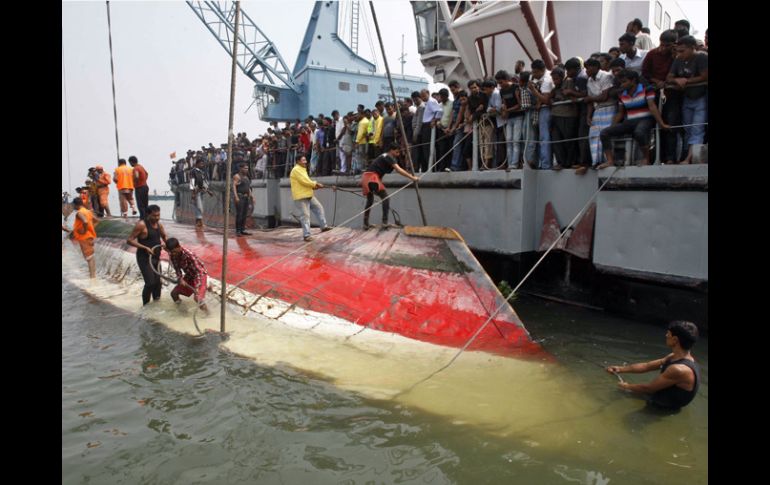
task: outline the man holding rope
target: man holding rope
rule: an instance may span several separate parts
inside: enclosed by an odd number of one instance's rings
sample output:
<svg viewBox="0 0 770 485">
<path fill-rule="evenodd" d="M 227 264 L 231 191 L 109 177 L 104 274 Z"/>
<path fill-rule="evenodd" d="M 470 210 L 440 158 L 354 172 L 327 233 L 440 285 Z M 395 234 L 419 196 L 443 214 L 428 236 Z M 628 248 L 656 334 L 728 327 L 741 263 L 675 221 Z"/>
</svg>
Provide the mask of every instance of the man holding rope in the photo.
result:
<svg viewBox="0 0 770 485">
<path fill-rule="evenodd" d="M 208 314 L 208 309 L 204 301 L 207 285 L 207 272 L 201 260 L 190 251 L 182 247 L 176 238 L 169 238 L 166 242 L 166 249 L 169 253 L 170 261 L 176 272 L 179 283 L 171 292 L 171 296 L 176 304 L 180 301 L 179 295 L 188 296 L 192 295 L 194 299 L 198 304 L 201 310 Z"/>
<path fill-rule="evenodd" d="M 646 384 L 630 384 L 621 379 L 618 385 L 620 389 L 643 394 L 650 394 L 648 402 L 653 405 L 667 409 L 678 409 L 690 403 L 698 391 L 700 380 L 700 369 L 690 351 L 699 335 L 696 325 L 687 321 L 674 321 L 669 324 L 666 334 L 666 344 L 673 351 L 665 357 L 654 361 L 623 366 L 610 366 L 606 368 L 607 372 L 615 374 L 624 373 L 644 373 L 660 369 L 660 374 L 654 380 Z"/>
<path fill-rule="evenodd" d="M 300 212 L 300 220 L 303 232 L 303 237 L 304 241 L 312 241 L 310 230 L 310 210 L 314 213 L 321 226 L 321 232 L 325 232 L 331 230 L 326 221 L 323 207 L 313 194 L 313 190 L 326 187 L 322 184 L 314 181 L 310 179 L 307 168 L 308 163 L 305 156 L 301 156 L 297 161 L 295 166 L 292 170 L 290 176 L 291 191 L 295 206 Z"/>
<path fill-rule="evenodd" d="M 388 148 L 387 152 L 381 155 L 371 163 L 368 169 L 363 173 L 362 180 L 363 195 L 367 198 L 364 214 L 364 218 L 363 229 L 370 229 L 369 221 L 370 209 L 373 203 L 375 193 L 379 196 L 382 201 L 382 221 L 383 225 L 388 225 L 389 203 L 388 195 L 382 180 L 385 174 L 390 173 L 395 170 L 404 177 L 416 182 L 419 178 L 411 174 L 399 166 L 397 162 L 400 152 L 400 146 L 393 142 Z"/>
<path fill-rule="evenodd" d="M 160 222 L 160 206 L 152 204 L 147 207 L 145 219 L 137 222 L 126 242 L 129 245 L 137 248 L 136 259 L 145 283 L 142 293 L 143 306 L 149 303 L 151 294 L 154 301 L 160 300 L 162 286 L 160 276 L 160 269 L 159 264 L 161 248 L 161 241 L 167 242 L 165 230 Z"/>
</svg>

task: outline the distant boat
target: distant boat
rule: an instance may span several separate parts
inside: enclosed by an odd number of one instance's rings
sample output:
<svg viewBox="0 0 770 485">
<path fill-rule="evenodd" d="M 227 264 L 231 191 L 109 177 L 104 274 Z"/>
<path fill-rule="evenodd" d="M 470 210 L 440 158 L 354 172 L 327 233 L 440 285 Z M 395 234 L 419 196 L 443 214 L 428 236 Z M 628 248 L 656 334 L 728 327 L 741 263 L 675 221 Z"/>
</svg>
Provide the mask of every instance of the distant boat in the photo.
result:
<svg viewBox="0 0 770 485">
<path fill-rule="evenodd" d="M 169 193 L 169 191 L 165 191 L 162 195 L 158 195 L 157 190 L 153 190 L 152 194 L 148 196 L 148 200 L 152 201 L 157 200 L 173 200 L 175 199 L 175 195 L 173 193 Z"/>
</svg>

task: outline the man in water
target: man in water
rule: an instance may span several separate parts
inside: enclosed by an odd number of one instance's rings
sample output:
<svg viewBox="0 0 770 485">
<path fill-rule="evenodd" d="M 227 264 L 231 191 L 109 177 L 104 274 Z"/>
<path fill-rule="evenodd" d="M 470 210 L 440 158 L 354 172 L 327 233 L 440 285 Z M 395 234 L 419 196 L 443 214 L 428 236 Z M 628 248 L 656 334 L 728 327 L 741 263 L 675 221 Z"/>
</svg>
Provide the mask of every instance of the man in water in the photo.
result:
<svg viewBox="0 0 770 485">
<path fill-rule="evenodd" d="M 207 283 L 207 273 L 202 261 L 190 251 L 182 247 L 176 238 L 169 238 L 166 242 L 165 247 L 169 254 L 170 261 L 176 272 L 179 283 L 171 292 L 171 296 L 175 303 L 180 301 L 179 295 L 188 296 L 192 295 L 194 299 L 205 313 L 208 313 L 208 309 L 204 301 Z"/>
<path fill-rule="evenodd" d="M 98 219 L 85 207 L 81 198 L 76 196 L 72 201 L 76 214 L 72 231 L 71 232 L 71 237 L 78 242 L 89 269 L 90 278 L 95 278 L 95 270 L 94 247 L 96 236 L 94 225 L 95 220 L 98 224 Z M 63 225 L 63 230 L 67 228 Z"/>
<path fill-rule="evenodd" d="M 651 404 L 668 409 L 678 409 L 690 403 L 696 394 L 700 383 L 700 368 L 689 351 L 698 339 L 698 329 L 693 323 L 686 321 L 674 321 L 669 324 L 666 334 L 666 345 L 672 349 L 672 353 L 663 358 L 645 363 L 640 363 L 623 366 L 610 366 L 606 368 L 607 372 L 615 374 L 624 373 L 643 373 L 660 369 L 660 375 L 648 384 L 630 384 L 623 381 L 619 382 L 618 388 L 638 393 L 651 394 L 648 400 Z"/>
<path fill-rule="evenodd" d="M 387 152 L 381 155 L 371 163 L 368 169 L 363 173 L 362 180 L 363 195 L 367 198 L 365 208 L 363 225 L 364 229 L 370 229 L 369 220 L 370 209 L 373 204 L 374 194 L 378 195 L 382 201 L 382 221 L 383 225 L 388 225 L 389 202 L 388 195 L 382 182 L 384 175 L 395 170 L 403 176 L 415 182 L 419 179 L 402 168 L 398 165 L 397 161 L 400 155 L 400 146 L 394 142 L 387 148 Z"/>
<path fill-rule="evenodd" d="M 151 294 L 154 301 L 160 300 L 162 286 L 160 276 L 157 272 L 160 272 L 159 262 L 161 249 L 161 241 L 167 242 L 165 230 L 160 222 L 160 207 L 156 205 L 148 205 L 146 218 L 137 222 L 126 242 L 129 246 L 137 247 L 136 258 L 145 283 L 142 293 L 143 306 L 149 303 Z"/>
</svg>

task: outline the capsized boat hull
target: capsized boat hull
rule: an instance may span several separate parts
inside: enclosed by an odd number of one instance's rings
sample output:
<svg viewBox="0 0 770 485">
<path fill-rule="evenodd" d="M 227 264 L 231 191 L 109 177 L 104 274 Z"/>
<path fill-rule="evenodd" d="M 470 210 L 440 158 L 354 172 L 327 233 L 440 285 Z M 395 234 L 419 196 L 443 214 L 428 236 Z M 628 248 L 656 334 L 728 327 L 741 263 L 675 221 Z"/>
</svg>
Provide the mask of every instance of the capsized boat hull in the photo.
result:
<svg viewBox="0 0 770 485">
<path fill-rule="evenodd" d="M 312 243 L 305 246 L 298 228 L 282 228 L 261 232 L 248 237 L 231 237 L 228 242 L 227 276 L 228 292 L 235 285 L 255 298 L 250 302 L 239 298 L 238 303 L 250 309 L 260 300 L 266 298 L 281 300 L 293 306 L 336 317 L 368 329 L 396 333 L 409 338 L 456 348 L 461 348 L 495 310 L 502 305 L 500 310 L 468 348 L 502 355 L 552 360 L 551 356 L 532 340 L 515 311 L 507 304 L 491 280 L 457 233 L 451 229 L 407 226 L 402 228 L 382 228 L 365 231 L 340 227 L 328 232 L 316 234 Z M 167 235 L 176 238 L 204 262 L 210 278 L 222 281 L 222 233 L 211 230 L 203 230 L 187 225 L 163 222 Z M 105 220 L 97 226 L 98 242 L 132 252 L 136 250 L 124 243 L 132 226 L 120 220 Z"/>
</svg>

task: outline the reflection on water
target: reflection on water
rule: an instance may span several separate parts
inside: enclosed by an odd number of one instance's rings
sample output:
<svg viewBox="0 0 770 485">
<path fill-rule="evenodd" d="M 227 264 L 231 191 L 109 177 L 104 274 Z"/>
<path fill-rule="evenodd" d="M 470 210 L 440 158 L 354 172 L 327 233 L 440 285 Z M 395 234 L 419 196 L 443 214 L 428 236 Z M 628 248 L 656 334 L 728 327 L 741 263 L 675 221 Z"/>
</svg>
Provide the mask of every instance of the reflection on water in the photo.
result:
<svg viewBox="0 0 770 485">
<path fill-rule="evenodd" d="M 703 483 L 707 482 L 708 386 L 707 341 L 699 342 L 694 351 L 703 368 L 703 381 L 696 401 L 676 415 L 649 413 L 640 400 L 616 391 L 617 378 L 602 371 L 604 365 L 657 358 L 666 353 L 662 329 L 625 321 L 586 310 L 521 298 L 515 305 L 529 330 L 560 361 L 556 366 L 465 352 L 452 367 L 407 393 L 398 394 L 448 361 L 456 351 L 368 331 L 351 338 L 296 329 L 273 320 L 228 316 L 230 339 L 224 343 L 215 335 L 195 339 L 189 304 L 177 309 L 166 293 L 158 304 L 141 309 L 141 283 L 119 285 L 105 281 L 88 282 L 82 257 L 65 244 L 63 256 L 62 309 L 62 470 L 64 483 L 312 483 L 586 483 Z M 216 316 L 201 320 L 201 327 L 219 328 Z M 633 383 L 652 379 L 650 374 L 628 376 Z"/>
</svg>

